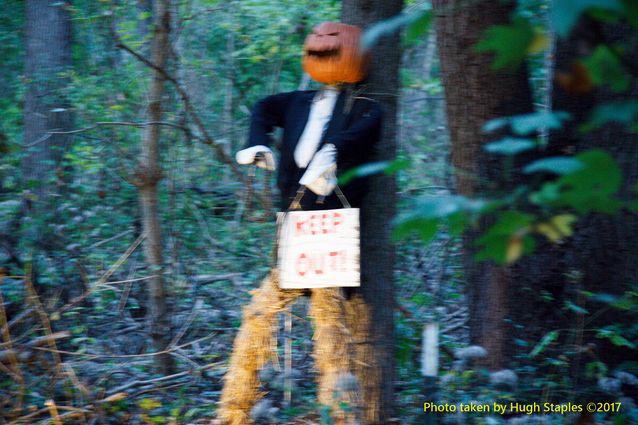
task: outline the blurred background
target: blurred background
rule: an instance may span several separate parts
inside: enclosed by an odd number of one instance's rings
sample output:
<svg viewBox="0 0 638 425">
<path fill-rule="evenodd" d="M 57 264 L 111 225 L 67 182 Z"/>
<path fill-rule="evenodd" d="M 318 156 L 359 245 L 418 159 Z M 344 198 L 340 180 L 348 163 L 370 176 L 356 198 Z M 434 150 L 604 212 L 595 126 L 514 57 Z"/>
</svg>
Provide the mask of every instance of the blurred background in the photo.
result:
<svg viewBox="0 0 638 425">
<path fill-rule="evenodd" d="M 388 115 L 380 160 L 351 172 L 391 182 L 381 195 L 396 199 L 396 214 L 379 212 L 380 256 L 396 251 L 394 263 L 383 263 L 390 299 L 369 300 L 372 309 L 389 308 L 381 337 L 378 388 L 377 423 L 616 423 L 638 423 L 638 212 L 637 0 L 400 1 L 120 0 L 82 1 L 2 0 L 0 18 L 0 423 L 164 424 L 213 423 L 234 337 L 251 292 L 270 269 L 277 195 L 273 173 L 235 166 L 234 153 L 244 145 L 252 105 L 267 94 L 319 87 L 300 70 L 303 40 L 315 24 L 328 20 L 354 22 L 364 27 L 374 56 L 367 95 L 381 101 Z M 316 404 L 312 348 L 312 323 L 307 316 L 307 300 L 301 297 L 282 318 L 274 360 L 260 373 L 266 395 L 252 410 L 250 418 L 258 423 L 331 423 Z M 621 402 L 593 412 L 527 414 L 424 414 L 424 401 L 444 403 Z M 284 358 L 291 358 L 292 369 L 284 369 Z"/>
</svg>

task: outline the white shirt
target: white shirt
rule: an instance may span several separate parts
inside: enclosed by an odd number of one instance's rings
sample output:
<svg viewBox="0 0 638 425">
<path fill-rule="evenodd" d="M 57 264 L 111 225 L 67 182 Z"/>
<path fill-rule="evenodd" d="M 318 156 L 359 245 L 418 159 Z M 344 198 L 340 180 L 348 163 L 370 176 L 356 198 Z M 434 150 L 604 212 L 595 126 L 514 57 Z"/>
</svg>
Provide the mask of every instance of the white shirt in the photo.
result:
<svg viewBox="0 0 638 425">
<path fill-rule="evenodd" d="M 318 91 L 313 100 L 306 125 L 294 151 L 294 158 L 297 165 L 301 168 L 307 167 L 321 142 L 322 135 L 331 118 L 339 93 L 337 88 L 330 86 L 325 86 L 322 90 Z"/>
</svg>

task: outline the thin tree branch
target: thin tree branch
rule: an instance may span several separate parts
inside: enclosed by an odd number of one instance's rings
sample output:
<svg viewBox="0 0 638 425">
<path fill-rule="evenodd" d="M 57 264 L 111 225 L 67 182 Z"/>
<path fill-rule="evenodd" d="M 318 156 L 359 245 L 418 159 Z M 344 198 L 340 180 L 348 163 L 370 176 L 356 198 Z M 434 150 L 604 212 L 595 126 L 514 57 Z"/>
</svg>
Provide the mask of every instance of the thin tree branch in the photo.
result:
<svg viewBox="0 0 638 425">
<path fill-rule="evenodd" d="M 233 175 L 245 186 L 250 185 L 245 176 L 241 173 L 237 165 L 228 155 L 224 150 L 222 145 L 216 141 L 209 133 L 199 115 L 192 104 L 190 97 L 177 79 L 167 72 L 163 67 L 159 67 L 141 54 L 124 43 L 115 31 L 113 31 L 113 36 L 116 41 L 116 47 L 120 48 L 127 52 L 144 64 L 157 72 L 166 80 L 172 83 L 181 98 L 187 112 L 192 118 L 197 128 L 203 136 L 200 140 L 205 144 L 212 146 L 220 160 L 231 168 Z M 268 201 L 261 193 L 256 194 L 263 206 L 269 205 Z"/>
</svg>

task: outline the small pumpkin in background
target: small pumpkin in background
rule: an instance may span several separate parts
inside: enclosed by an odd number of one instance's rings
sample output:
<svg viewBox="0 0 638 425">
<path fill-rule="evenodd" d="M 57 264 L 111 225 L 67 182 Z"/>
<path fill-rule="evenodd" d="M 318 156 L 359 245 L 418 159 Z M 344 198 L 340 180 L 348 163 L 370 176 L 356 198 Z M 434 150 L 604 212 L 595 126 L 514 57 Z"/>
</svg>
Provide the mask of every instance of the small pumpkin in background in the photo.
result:
<svg viewBox="0 0 638 425">
<path fill-rule="evenodd" d="M 327 84 L 354 83 L 361 81 L 365 77 L 367 69 L 368 56 L 361 51 L 360 42 L 362 33 L 361 29 L 355 26 L 336 22 L 325 22 L 316 26 L 306 39 L 304 44 L 303 69 L 316 81 Z"/>
</svg>

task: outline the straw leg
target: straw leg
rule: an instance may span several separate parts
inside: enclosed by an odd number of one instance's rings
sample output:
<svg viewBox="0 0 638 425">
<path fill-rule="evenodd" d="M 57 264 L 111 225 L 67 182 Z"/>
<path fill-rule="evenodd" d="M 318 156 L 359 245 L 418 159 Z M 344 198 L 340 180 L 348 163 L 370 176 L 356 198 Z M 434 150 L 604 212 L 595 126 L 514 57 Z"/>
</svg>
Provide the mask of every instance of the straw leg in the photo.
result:
<svg viewBox="0 0 638 425">
<path fill-rule="evenodd" d="M 260 287 L 254 290 L 251 303 L 243 308 L 242 324 L 236 337 L 228 370 L 226 374 L 217 417 L 225 424 L 232 425 L 242 425 L 251 423 L 250 413 L 252 406 L 264 395 L 259 390 L 260 383 L 258 377 L 258 372 L 272 357 L 275 346 L 274 334 L 277 324 L 278 313 L 282 311 L 297 297 L 304 293 L 299 290 L 281 290 L 278 285 L 278 274 L 274 269 L 262 282 Z"/>
<path fill-rule="evenodd" d="M 335 423 L 351 425 L 359 424 L 361 407 L 359 388 L 355 376 L 350 373 L 351 361 L 351 335 L 345 323 L 344 300 L 341 288 L 326 288 L 312 290 L 310 306 L 310 313 L 314 322 L 314 349 L 315 365 L 319 372 L 317 397 L 320 405 L 328 410 Z"/>
</svg>

